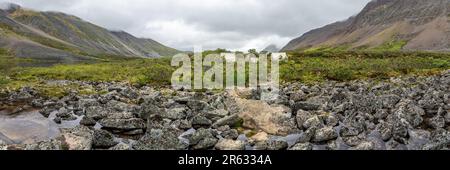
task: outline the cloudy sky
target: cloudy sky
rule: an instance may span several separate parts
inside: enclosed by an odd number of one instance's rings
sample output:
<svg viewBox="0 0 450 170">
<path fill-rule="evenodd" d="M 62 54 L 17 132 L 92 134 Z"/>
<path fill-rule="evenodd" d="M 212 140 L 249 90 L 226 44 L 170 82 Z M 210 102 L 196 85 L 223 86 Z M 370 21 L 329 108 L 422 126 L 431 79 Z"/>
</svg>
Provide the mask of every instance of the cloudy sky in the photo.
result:
<svg viewBox="0 0 450 170">
<path fill-rule="evenodd" d="M 31 9 L 50 11 L 59 11 L 75 15 L 95 24 L 114 30 L 123 30 L 131 33 L 139 37 L 151 38 L 171 47 L 183 50 L 191 50 L 194 45 L 201 45 L 205 49 L 225 48 L 235 50 L 246 50 L 251 48 L 262 49 L 271 44 L 281 47 L 291 40 L 312 29 L 337 21 L 343 20 L 357 13 L 371 0 L 240 0 L 0 0 L 0 2 L 12 2 Z"/>
</svg>

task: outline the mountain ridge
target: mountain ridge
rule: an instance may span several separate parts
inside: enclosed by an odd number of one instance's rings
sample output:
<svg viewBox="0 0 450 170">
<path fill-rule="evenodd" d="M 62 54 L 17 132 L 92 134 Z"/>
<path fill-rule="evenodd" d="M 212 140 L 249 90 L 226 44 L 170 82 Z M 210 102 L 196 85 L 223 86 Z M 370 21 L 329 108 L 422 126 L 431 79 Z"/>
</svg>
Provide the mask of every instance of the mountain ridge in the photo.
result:
<svg viewBox="0 0 450 170">
<path fill-rule="evenodd" d="M 449 23 L 450 13 L 450 1 L 446 0 L 374 0 L 367 4 L 358 15 L 353 16 L 346 20 L 337 22 L 312 30 L 293 40 L 286 45 L 281 51 L 303 50 L 322 47 L 335 48 L 344 46 L 350 49 L 374 49 L 389 46 L 401 46 L 401 50 L 450 51 L 450 27 Z"/>
<path fill-rule="evenodd" d="M 111 55 L 129 57 L 137 57 L 154 58 L 164 56 L 171 56 L 180 52 L 178 50 L 165 46 L 151 39 L 143 38 L 138 38 L 130 34 L 123 31 L 112 31 L 107 29 L 83 20 L 78 17 L 60 12 L 47 11 L 43 12 L 26 9 L 14 4 L 9 7 L 3 7 L 0 11 L 0 48 L 5 48 L 20 57 L 56 59 L 57 60 L 66 58 L 67 60 L 94 57 L 104 55 Z M 32 45 L 31 49 L 36 48 L 35 50 L 29 50 Z"/>
</svg>

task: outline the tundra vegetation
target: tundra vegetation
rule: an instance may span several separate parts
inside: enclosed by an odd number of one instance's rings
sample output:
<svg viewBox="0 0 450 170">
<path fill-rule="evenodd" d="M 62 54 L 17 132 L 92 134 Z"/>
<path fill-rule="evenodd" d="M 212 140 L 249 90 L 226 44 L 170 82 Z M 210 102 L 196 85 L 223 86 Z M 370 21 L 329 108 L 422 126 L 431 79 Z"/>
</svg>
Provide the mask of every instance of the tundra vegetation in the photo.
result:
<svg viewBox="0 0 450 170">
<path fill-rule="evenodd" d="M 289 59 L 280 63 L 280 79 L 281 83 L 299 82 L 309 84 L 318 84 L 329 80 L 336 81 L 346 81 L 364 79 L 374 79 L 381 80 L 404 75 L 432 75 L 440 73 L 441 71 L 450 69 L 450 54 L 446 53 L 428 52 L 373 51 L 348 51 L 340 50 L 323 49 L 319 50 L 307 50 L 300 52 L 288 52 Z M 155 59 L 130 58 L 126 59 L 120 59 L 113 57 L 92 63 L 64 64 L 58 64 L 48 67 L 33 67 L 33 65 L 39 66 L 39 61 L 35 61 L 31 59 L 16 58 L 10 55 L 6 50 L 0 49 L 0 88 L 13 90 L 26 86 L 36 87 L 39 89 L 53 89 L 50 87 L 40 87 L 43 81 L 54 80 L 91 81 L 89 82 L 126 82 L 130 84 L 139 86 L 146 85 L 161 87 L 170 85 L 172 73 L 176 68 L 170 65 L 171 57 L 166 57 Z M 228 51 L 221 49 L 210 51 L 205 51 L 204 55 L 224 52 Z M 58 93 L 56 94 L 49 95 L 63 95 Z M 48 90 L 51 91 L 60 91 L 58 90 Z"/>
</svg>

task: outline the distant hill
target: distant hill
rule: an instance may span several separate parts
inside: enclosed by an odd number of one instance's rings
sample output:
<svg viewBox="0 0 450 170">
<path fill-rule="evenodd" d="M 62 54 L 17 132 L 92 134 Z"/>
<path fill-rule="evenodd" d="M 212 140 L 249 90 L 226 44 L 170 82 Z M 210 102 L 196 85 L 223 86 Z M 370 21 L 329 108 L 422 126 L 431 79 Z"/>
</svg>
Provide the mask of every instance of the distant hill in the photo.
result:
<svg viewBox="0 0 450 170">
<path fill-rule="evenodd" d="M 285 51 L 327 48 L 366 49 L 407 50 L 450 51 L 450 27 L 449 23 L 450 19 L 450 0 L 373 0 L 357 15 L 349 18 L 348 20 L 334 23 L 308 32 L 298 38 L 293 40 L 281 50 Z"/>
<path fill-rule="evenodd" d="M 273 44 L 266 47 L 266 48 L 261 51 L 263 52 L 279 52 L 280 51 L 280 47 L 279 49 L 276 45 Z"/>
<path fill-rule="evenodd" d="M 180 52 L 178 50 L 165 46 L 153 40 L 134 37 L 134 36 L 125 32 L 111 31 L 83 20 L 78 17 L 58 12 L 41 12 L 23 8 L 14 4 L 1 4 L 0 9 L 0 48 L 4 48 L 19 57 L 23 57 L 39 59 L 74 61 L 79 60 L 85 60 L 94 57 L 121 56 L 128 57 L 141 57 L 152 58 L 164 56 L 171 56 Z"/>
</svg>

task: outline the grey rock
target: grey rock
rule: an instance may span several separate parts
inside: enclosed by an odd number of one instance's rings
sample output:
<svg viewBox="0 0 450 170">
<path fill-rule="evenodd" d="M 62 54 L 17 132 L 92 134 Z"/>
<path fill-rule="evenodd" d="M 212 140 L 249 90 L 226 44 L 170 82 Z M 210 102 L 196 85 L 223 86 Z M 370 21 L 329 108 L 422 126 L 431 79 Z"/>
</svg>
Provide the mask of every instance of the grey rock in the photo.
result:
<svg viewBox="0 0 450 170">
<path fill-rule="evenodd" d="M 423 149 L 424 150 L 440 150 L 445 149 L 449 150 L 448 145 L 450 145 L 450 132 L 444 129 L 437 129 L 431 133 L 431 141 L 424 146 Z"/>
<path fill-rule="evenodd" d="M 63 141 L 63 145 L 65 149 L 72 150 L 90 150 L 92 149 L 93 139 L 94 138 L 93 131 L 88 128 L 84 126 L 78 126 L 72 129 L 63 129 L 61 133 L 61 134 Z"/>
<path fill-rule="evenodd" d="M 193 149 L 209 149 L 213 147 L 218 141 L 218 139 L 214 136 L 216 136 L 215 132 L 212 131 L 214 130 L 201 128 L 196 131 L 188 138 L 189 142 L 189 145 L 192 146 Z"/>
<path fill-rule="evenodd" d="M 220 150 L 244 150 L 245 148 L 245 142 L 238 140 L 224 139 L 222 139 L 215 145 L 215 149 Z"/>
<path fill-rule="evenodd" d="M 339 133 L 341 134 L 339 135 L 343 137 L 356 136 L 363 132 L 362 131 L 361 129 L 353 126 L 345 125 L 341 128 L 341 129 Z"/>
<path fill-rule="evenodd" d="M 305 122 L 309 119 L 313 117 L 313 114 L 307 111 L 302 110 L 298 110 L 296 115 L 296 119 L 298 128 L 303 129 L 304 126 L 303 126 Z"/>
<path fill-rule="evenodd" d="M 443 128 L 445 127 L 446 121 L 444 117 L 438 114 L 438 115 L 435 116 L 427 121 L 427 124 L 431 127 L 436 129 Z"/>
<path fill-rule="evenodd" d="M 121 119 L 106 118 L 101 120 L 100 119 L 99 123 L 103 128 L 110 129 L 120 130 L 127 131 L 138 129 L 144 129 L 146 128 L 146 124 L 145 121 L 139 118 Z"/>
<path fill-rule="evenodd" d="M 323 121 L 318 117 L 320 116 L 314 116 L 308 119 L 303 123 L 303 127 L 304 129 L 315 128 L 319 128 L 323 127 Z"/>
<path fill-rule="evenodd" d="M 388 108 L 388 109 L 392 108 L 396 107 L 394 106 L 402 99 L 399 96 L 395 95 L 384 95 L 379 97 L 379 101 L 380 99 L 382 103 L 384 108 Z"/>
<path fill-rule="evenodd" d="M 298 143 L 293 146 L 290 148 L 288 149 L 291 150 L 311 150 L 313 149 L 313 145 L 312 144 L 308 142 L 309 143 Z"/>
<path fill-rule="evenodd" d="M 92 118 L 85 116 L 81 119 L 80 123 L 81 125 L 88 126 L 94 126 L 96 125 L 96 121 Z"/>
<path fill-rule="evenodd" d="M 200 128 L 208 128 L 212 125 L 212 121 L 207 118 L 203 116 L 195 116 L 192 120 L 192 126 L 197 129 Z"/>
<path fill-rule="evenodd" d="M 181 132 L 175 129 L 169 128 L 166 128 L 162 129 L 151 129 L 141 138 L 132 145 L 132 148 L 138 150 L 183 150 L 187 148 L 187 147 L 182 141 L 178 139 L 178 136 L 181 135 Z"/>
<path fill-rule="evenodd" d="M 393 130 L 393 126 L 389 123 L 383 121 L 378 124 L 376 130 L 377 128 L 377 130 L 381 135 L 381 139 L 384 141 L 388 141 L 392 136 Z"/>
<path fill-rule="evenodd" d="M 292 111 L 296 112 L 301 109 L 301 110 L 310 111 L 314 111 L 319 109 L 320 107 L 320 105 L 318 104 L 307 102 L 299 102 L 295 103 L 292 107 Z"/>
<path fill-rule="evenodd" d="M 226 139 L 230 139 L 235 140 L 239 137 L 239 134 L 237 130 L 235 129 L 225 129 L 227 130 L 223 130 L 220 135 L 224 138 Z"/>
<path fill-rule="evenodd" d="M 197 100 L 190 100 L 187 102 L 187 106 L 195 112 L 198 112 L 202 110 L 208 106 L 208 103 L 203 101 Z"/>
<path fill-rule="evenodd" d="M 229 115 L 229 112 L 227 110 L 223 109 L 215 109 L 215 110 L 207 112 L 205 115 L 205 117 L 210 118 L 208 119 L 216 120 L 220 119 Z"/>
<path fill-rule="evenodd" d="M 317 142 L 321 142 L 328 141 L 334 139 L 335 139 L 339 136 L 338 135 L 336 131 L 333 127 L 326 127 L 316 130 L 314 137 L 312 141 Z"/>
<path fill-rule="evenodd" d="M 316 129 L 317 128 L 313 128 L 306 130 L 300 137 L 297 141 L 297 143 L 305 143 L 310 142 L 315 135 Z"/>
<path fill-rule="evenodd" d="M 303 101 L 307 99 L 307 95 L 302 91 L 300 90 L 296 92 L 291 94 L 290 96 L 290 100 L 291 100 L 295 102 Z"/>
<path fill-rule="evenodd" d="M 231 127 L 232 127 L 241 122 L 242 122 L 242 119 L 237 115 L 239 114 L 233 114 L 233 115 L 225 117 L 221 119 L 220 119 L 217 121 L 212 125 L 214 128 L 218 128 L 218 127 L 227 125 Z"/>
<path fill-rule="evenodd" d="M 94 148 L 109 148 L 114 146 L 118 144 L 118 142 L 113 139 L 115 139 L 114 135 L 113 135 L 107 131 L 103 130 L 94 130 L 94 134 L 93 145 Z"/>
<path fill-rule="evenodd" d="M 358 150 L 373 150 L 375 148 L 375 144 L 372 142 L 370 141 L 366 141 L 361 143 L 360 144 L 353 148 L 351 149 Z"/>
<path fill-rule="evenodd" d="M 186 117 L 186 113 L 188 109 L 183 107 L 178 107 L 180 108 L 175 108 L 169 109 L 165 112 L 163 112 L 161 113 L 161 117 L 174 120 L 181 119 L 187 118 Z"/>
<path fill-rule="evenodd" d="M 98 106 L 101 104 L 95 99 L 80 99 L 78 103 L 79 108 L 83 109 L 86 108 L 94 106 Z"/>
<path fill-rule="evenodd" d="M 132 147 L 128 144 L 122 143 L 120 143 L 108 149 L 109 150 L 132 150 Z"/>
<path fill-rule="evenodd" d="M 56 111 L 56 109 L 49 107 L 45 107 L 39 111 L 40 114 L 47 118 L 49 117 L 52 112 Z"/>
<path fill-rule="evenodd" d="M 271 140 L 273 141 L 269 141 L 268 144 L 267 150 L 286 150 L 289 146 L 287 141 L 281 140 Z"/>
<path fill-rule="evenodd" d="M 85 109 L 85 116 L 86 116 L 95 120 L 99 120 L 104 118 L 107 117 L 107 116 L 109 112 L 108 110 L 102 107 L 98 106 L 90 106 Z"/>
<path fill-rule="evenodd" d="M 266 141 L 259 141 L 261 142 L 257 142 L 253 147 L 254 150 L 267 150 L 268 148 L 268 142 Z"/>
</svg>

